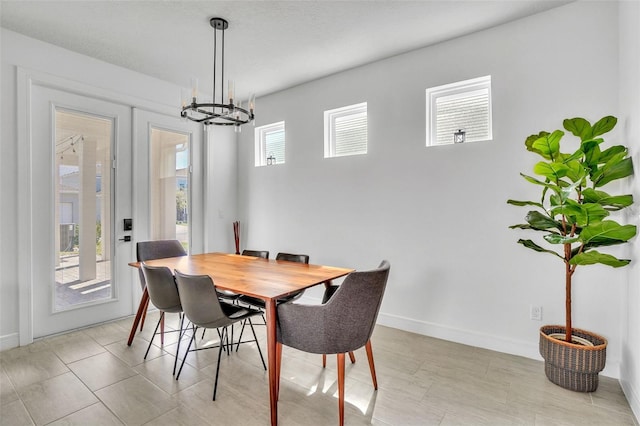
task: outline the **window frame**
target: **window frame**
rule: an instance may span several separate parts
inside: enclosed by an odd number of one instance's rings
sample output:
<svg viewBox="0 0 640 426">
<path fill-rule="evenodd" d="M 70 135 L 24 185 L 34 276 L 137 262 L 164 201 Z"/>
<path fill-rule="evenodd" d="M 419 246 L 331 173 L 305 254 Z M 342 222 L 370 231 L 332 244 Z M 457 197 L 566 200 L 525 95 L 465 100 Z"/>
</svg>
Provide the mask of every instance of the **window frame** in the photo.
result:
<svg viewBox="0 0 640 426">
<path fill-rule="evenodd" d="M 324 158 L 332 158 L 356 155 L 366 155 L 368 151 L 368 110 L 367 101 L 342 107 L 324 111 Z M 364 151 L 353 152 L 342 154 L 336 154 L 335 125 L 336 119 L 356 115 L 360 115 L 364 113 L 366 120 L 367 130 Z"/>
<path fill-rule="evenodd" d="M 255 128 L 254 132 L 255 154 L 255 167 L 260 167 L 270 165 L 274 165 L 285 164 L 286 160 L 284 157 L 281 161 L 268 164 L 267 157 L 266 136 L 270 133 L 281 131 L 284 133 L 284 138 L 285 154 L 286 152 L 286 135 L 285 120 L 261 126 Z"/>
<path fill-rule="evenodd" d="M 491 75 L 475 78 L 433 87 L 426 89 L 426 147 L 439 146 L 444 146 L 454 144 L 452 136 L 451 142 L 443 143 L 437 143 L 437 112 L 436 103 L 439 98 L 461 98 L 471 97 L 480 93 L 486 92 L 488 97 L 488 137 L 479 140 L 467 141 L 464 142 L 477 142 L 493 140 L 492 90 L 492 82 Z"/>
</svg>

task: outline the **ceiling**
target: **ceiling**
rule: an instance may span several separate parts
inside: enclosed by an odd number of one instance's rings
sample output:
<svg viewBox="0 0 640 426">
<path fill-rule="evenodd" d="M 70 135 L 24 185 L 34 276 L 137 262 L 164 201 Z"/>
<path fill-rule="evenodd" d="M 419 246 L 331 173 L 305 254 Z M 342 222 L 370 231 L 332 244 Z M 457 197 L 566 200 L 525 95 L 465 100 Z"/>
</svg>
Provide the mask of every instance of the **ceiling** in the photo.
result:
<svg viewBox="0 0 640 426">
<path fill-rule="evenodd" d="M 573 0 L 434 0 L 412 1 L 407 0 L 311 1 L 192 1 L 13 1 L 1 0 L 0 5 L 0 25 L 5 28 L 83 54 L 185 87 L 189 86 L 191 77 L 199 78 L 200 91 L 210 92 L 212 83 L 212 65 L 213 32 L 208 19 L 217 16 L 227 19 L 230 25 L 226 33 L 225 73 L 235 81 L 236 92 L 240 98 L 246 98 L 251 94 L 264 95 L 354 67 L 461 36 L 563 5 Z"/>
</svg>

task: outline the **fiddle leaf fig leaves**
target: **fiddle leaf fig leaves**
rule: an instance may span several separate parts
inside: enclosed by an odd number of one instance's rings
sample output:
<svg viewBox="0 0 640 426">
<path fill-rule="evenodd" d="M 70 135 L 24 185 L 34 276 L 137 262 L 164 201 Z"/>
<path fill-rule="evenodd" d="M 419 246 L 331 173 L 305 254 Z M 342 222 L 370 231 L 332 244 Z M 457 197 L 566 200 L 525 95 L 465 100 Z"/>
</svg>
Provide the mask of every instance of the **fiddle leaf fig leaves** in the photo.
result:
<svg viewBox="0 0 640 426">
<path fill-rule="evenodd" d="M 560 145 L 560 141 L 564 134 L 561 130 L 557 130 L 552 133 L 544 135 L 535 140 L 532 144 L 532 150 L 534 150 L 547 159 L 554 160 L 559 153 Z"/>
<path fill-rule="evenodd" d="M 579 118 L 567 119 L 563 120 L 563 127 L 574 135 L 578 137 L 583 141 L 592 138 L 592 128 L 590 124 L 586 119 L 578 117 Z"/>
<path fill-rule="evenodd" d="M 617 118 L 612 116 L 606 116 L 601 119 L 593 125 L 591 132 L 592 132 L 592 137 L 595 137 L 601 135 L 610 131 L 614 128 L 617 123 Z"/>
<path fill-rule="evenodd" d="M 538 162 L 534 167 L 534 172 L 539 175 L 544 176 L 553 182 L 557 182 L 561 179 L 566 176 L 569 171 L 570 170 L 568 166 L 562 163 L 550 162 Z"/>
<path fill-rule="evenodd" d="M 602 264 L 614 267 L 621 267 L 626 265 L 630 263 L 630 260 L 626 259 L 619 259 L 611 255 L 598 252 L 599 251 L 591 250 L 593 251 L 579 253 L 571 259 L 569 263 L 572 265 L 581 265 Z"/>
<path fill-rule="evenodd" d="M 543 131 L 538 134 L 530 135 L 525 141 L 525 145 L 528 151 L 536 153 L 543 156 L 542 152 L 537 149 L 533 147 L 533 143 L 537 140 L 550 134 L 549 133 L 544 131 Z"/>
<path fill-rule="evenodd" d="M 634 173 L 632 161 L 630 157 L 624 158 L 627 152 L 625 152 L 614 155 L 604 166 L 601 166 L 595 174 L 591 177 L 595 187 L 601 187 L 612 181 L 630 176 Z"/>
<path fill-rule="evenodd" d="M 528 248 L 538 252 L 548 253 L 556 256 L 562 258 L 559 254 L 552 250 L 545 249 L 542 247 L 536 244 L 531 240 L 526 240 L 520 239 L 519 238 L 518 243 Z"/>
<path fill-rule="evenodd" d="M 621 225 L 614 221 L 608 220 L 583 228 L 580 234 L 580 240 L 586 244 L 611 245 L 607 242 L 625 242 L 635 236 L 637 231 L 635 225 Z"/>
<path fill-rule="evenodd" d="M 507 203 L 512 205 L 519 206 L 534 206 L 538 207 L 543 208 L 543 205 L 541 203 L 530 201 L 523 201 L 513 200 L 509 199 L 511 200 L 507 200 Z"/>
<path fill-rule="evenodd" d="M 629 261 L 596 251 L 595 248 L 623 244 L 637 235 L 636 225 L 624 225 L 608 219 L 610 212 L 620 210 L 632 205 L 634 201 L 631 194 L 614 195 L 601 189 L 610 182 L 632 176 L 634 172 L 633 164 L 626 147 L 617 145 L 605 148 L 603 135 L 611 131 L 617 124 L 617 118 L 607 115 L 593 124 L 581 117 L 570 118 L 563 121 L 563 129 L 580 139 L 579 148 L 566 153 L 561 151 L 561 142 L 565 131 L 542 132 L 529 136 L 525 141 L 526 149 L 543 157 L 544 161 L 537 162 L 532 169 L 536 177 L 520 173 L 524 179 L 540 188 L 541 197 L 539 202 L 510 199 L 507 203 L 515 206 L 539 209 L 528 211 L 525 219 L 526 223 L 514 225 L 509 228 L 524 231 L 536 231 L 543 234 L 541 239 L 542 243 L 565 247 L 558 251 L 550 250 L 529 239 L 519 239 L 518 243 L 534 251 L 552 254 L 562 259 L 575 267 L 579 265 L 602 264 L 617 267 L 627 265 Z"/>
<path fill-rule="evenodd" d="M 633 204 L 633 196 L 630 194 L 615 196 L 611 196 L 605 192 L 587 188 L 582 193 L 584 202 L 589 203 L 598 203 L 606 209 L 610 211 L 620 210 Z"/>
<path fill-rule="evenodd" d="M 602 152 L 599 159 L 599 162 L 603 164 L 608 162 L 611 158 L 618 154 L 622 152 L 627 152 L 627 148 L 624 148 L 626 147 L 620 145 L 616 145 L 609 148 L 603 151 Z"/>
<path fill-rule="evenodd" d="M 561 225 L 560 223 L 537 211 L 531 211 L 526 215 L 525 219 L 533 229 L 540 230 L 561 229 Z"/>
<path fill-rule="evenodd" d="M 548 234 L 543 237 L 546 241 L 552 244 L 570 244 L 578 241 L 580 237 L 580 236 L 576 235 L 572 236 L 564 236 L 557 234 Z"/>
</svg>

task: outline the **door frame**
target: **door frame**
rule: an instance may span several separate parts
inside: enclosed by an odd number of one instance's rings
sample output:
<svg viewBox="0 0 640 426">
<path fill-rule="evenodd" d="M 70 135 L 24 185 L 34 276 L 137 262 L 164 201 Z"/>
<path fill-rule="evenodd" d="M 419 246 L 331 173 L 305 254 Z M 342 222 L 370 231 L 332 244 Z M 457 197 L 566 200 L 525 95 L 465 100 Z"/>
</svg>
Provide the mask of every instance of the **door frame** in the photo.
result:
<svg viewBox="0 0 640 426">
<path fill-rule="evenodd" d="M 34 182 L 32 178 L 31 156 L 34 148 L 32 138 L 31 125 L 32 119 L 31 115 L 33 86 L 41 86 L 127 106 L 131 108 L 137 107 L 167 115 L 177 114 L 177 109 L 132 96 L 107 90 L 38 71 L 17 66 L 17 134 L 18 144 L 17 155 L 18 165 L 17 169 L 18 191 L 17 203 L 18 219 L 18 245 L 17 250 L 19 316 L 19 345 L 24 346 L 33 342 L 33 260 L 33 237 L 32 226 L 34 213 L 32 202 Z M 133 268 L 129 274 L 132 284 L 138 279 Z M 134 313 L 138 302 L 132 295 L 131 313 Z M 133 243 L 130 250 L 133 256 Z M 131 285 L 132 290 L 136 286 Z"/>
</svg>

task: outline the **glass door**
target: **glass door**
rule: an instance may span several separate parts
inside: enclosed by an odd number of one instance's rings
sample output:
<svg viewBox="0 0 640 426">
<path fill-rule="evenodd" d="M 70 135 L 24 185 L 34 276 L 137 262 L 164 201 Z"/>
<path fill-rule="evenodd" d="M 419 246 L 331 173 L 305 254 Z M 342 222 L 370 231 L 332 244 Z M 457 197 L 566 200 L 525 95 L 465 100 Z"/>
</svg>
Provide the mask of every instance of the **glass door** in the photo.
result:
<svg viewBox="0 0 640 426">
<path fill-rule="evenodd" d="M 31 95 L 30 129 L 31 135 L 31 193 L 30 197 L 32 312 L 33 337 L 40 337 L 122 317 L 133 313 L 133 270 L 127 263 L 134 260 L 131 242 L 124 241 L 123 218 L 132 218 L 131 108 L 126 106 L 39 85 L 33 85 Z"/>
</svg>

